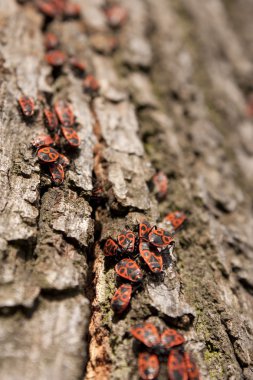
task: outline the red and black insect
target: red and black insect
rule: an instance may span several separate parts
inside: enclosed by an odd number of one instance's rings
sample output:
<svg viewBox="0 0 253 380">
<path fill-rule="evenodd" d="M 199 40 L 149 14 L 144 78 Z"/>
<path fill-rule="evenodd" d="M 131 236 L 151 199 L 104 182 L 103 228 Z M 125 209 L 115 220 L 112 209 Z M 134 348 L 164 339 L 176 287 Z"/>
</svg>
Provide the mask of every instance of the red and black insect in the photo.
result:
<svg viewBox="0 0 253 380">
<path fill-rule="evenodd" d="M 49 32 L 45 34 L 44 41 L 44 45 L 46 50 L 50 50 L 55 49 L 59 46 L 59 40 L 57 36 L 53 33 L 51 32 Z"/>
<path fill-rule="evenodd" d="M 132 291 L 133 289 L 131 284 L 122 284 L 116 291 L 111 301 L 111 306 L 114 311 L 114 312 L 119 314 L 123 312 L 128 306 L 129 305 L 132 294 Z"/>
<path fill-rule="evenodd" d="M 37 154 L 39 159 L 44 163 L 50 163 L 54 162 L 59 158 L 59 154 L 54 148 L 50 147 L 44 147 L 39 149 Z"/>
<path fill-rule="evenodd" d="M 64 172 L 64 170 L 61 164 L 57 162 L 51 164 L 49 168 L 53 181 L 56 185 L 59 185 L 63 183 L 65 175 Z"/>
<path fill-rule="evenodd" d="M 79 5 L 74 3 L 66 3 L 64 9 L 63 13 L 65 18 L 78 18 L 80 15 L 81 9 Z"/>
<path fill-rule="evenodd" d="M 151 226 L 149 222 L 145 220 L 143 220 L 139 225 L 139 238 L 146 240 L 148 240 L 149 232 L 150 232 L 152 227 Z"/>
<path fill-rule="evenodd" d="M 68 0 L 50 0 L 54 5 L 54 6 L 57 11 L 58 15 L 62 15 L 66 6 L 66 4 Z"/>
<path fill-rule="evenodd" d="M 173 243 L 174 243 L 174 241 L 172 235 L 167 231 L 161 228 L 152 228 L 148 235 L 149 243 L 156 247 L 163 248 Z"/>
<path fill-rule="evenodd" d="M 184 358 L 187 370 L 188 376 L 188 380 L 200 380 L 200 374 L 196 364 L 192 359 L 188 352 L 184 352 Z"/>
<path fill-rule="evenodd" d="M 135 237 L 134 233 L 130 230 L 123 230 L 118 236 L 117 241 L 118 239 L 118 243 L 115 242 L 112 238 L 108 238 L 104 246 L 104 247 L 103 251 L 105 256 L 114 256 L 118 254 L 133 252 L 133 251 L 135 247 Z"/>
<path fill-rule="evenodd" d="M 124 258 L 120 262 L 116 264 L 115 269 L 116 273 L 121 277 L 130 281 L 134 282 L 138 282 L 142 281 L 143 277 L 143 274 L 140 268 L 137 263 L 133 260 L 128 258 Z"/>
<path fill-rule="evenodd" d="M 167 248 L 174 243 L 172 236 L 166 231 L 160 228 L 156 228 L 155 226 L 151 227 L 150 222 L 143 220 L 139 225 L 139 251 L 140 255 L 149 267 L 152 272 L 156 273 L 160 273 L 163 268 L 163 257 L 160 255 L 163 253 L 167 253 Z"/>
<path fill-rule="evenodd" d="M 27 96 L 23 96 L 19 98 L 18 101 L 19 104 L 23 114 L 25 117 L 29 117 L 29 118 L 33 116 L 35 111 L 35 104 L 33 98 Z"/>
<path fill-rule="evenodd" d="M 168 190 L 168 180 L 166 175 L 161 171 L 158 172 L 158 173 L 153 176 L 152 181 L 154 186 L 154 190 L 157 197 L 160 200 L 164 199 L 166 197 Z"/>
<path fill-rule="evenodd" d="M 167 231 L 161 228 L 156 228 L 155 226 L 151 227 L 150 223 L 144 220 L 139 225 L 139 237 L 141 241 L 147 241 L 152 245 L 156 247 L 162 248 L 167 246 L 173 243 L 173 238 L 171 234 Z"/>
<path fill-rule="evenodd" d="M 183 336 L 174 329 L 166 329 L 160 334 L 156 326 L 152 323 L 146 322 L 147 323 L 137 325 L 130 330 L 131 334 L 147 348 L 149 352 L 144 351 L 141 356 L 139 353 L 138 364 L 138 370 L 139 374 L 142 379 L 155 379 L 159 372 L 159 358 L 162 356 L 168 355 L 168 369 L 169 379 L 176 380 L 199 380 L 199 373 L 197 368 L 189 356 L 184 351 L 182 346 L 185 341 Z M 190 377 L 190 373 L 192 373 L 192 378 Z M 153 355 L 151 360 L 151 355 Z"/>
<path fill-rule="evenodd" d="M 155 353 L 159 354 L 165 354 L 169 352 L 172 347 L 178 346 L 182 345 L 185 341 L 183 336 L 175 330 L 167 328 L 160 334 L 156 326 L 153 323 L 148 322 L 144 323 L 141 323 L 130 329 L 131 334 L 138 340 L 142 342 L 146 347 L 152 348 Z"/>
<path fill-rule="evenodd" d="M 36 4 L 40 12 L 46 16 L 51 18 L 55 18 L 59 13 L 57 8 L 53 2 L 54 1 L 42 0 L 37 0 Z"/>
<path fill-rule="evenodd" d="M 64 155 L 59 153 L 59 157 L 57 161 L 63 168 L 65 168 L 70 165 L 70 162 L 68 158 Z"/>
<path fill-rule="evenodd" d="M 168 213 L 164 218 L 164 221 L 171 233 L 176 233 L 176 232 L 183 224 L 186 220 L 187 218 L 185 214 L 183 212 L 179 211 L 175 211 L 175 212 Z"/>
<path fill-rule="evenodd" d="M 109 7 L 105 10 L 105 14 L 107 18 L 107 21 L 110 27 L 115 28 L 119 28 L 123 26 L 123 25 L 126 21 L 128 17 L 128 13 L 126 9 L 120 5 L 119 5 L 116 4 Z"/>
<path fill-rule="evenodd" d="M 158 273 L 162 271 L 163 265 L 163 259 L 160 253 L 153 252 L 151 251 L 149 243 L 146 241 L 140 241 L 139 246 L 139 251 L 140 255 L 146 263 L 151 271 L 155 273 Z"/>
<path fill-rule="evenodd" d="M 37 137 L 32 141 L 32 145 L 37 148 L 46 147 L 46 146 L 50 146 L 54 145 L 54 141 L 50 135 L 41 135 Z"/>
<path fill-rule="evenodd" d="M 60 100 L 55 103 L 54 108 L 59 120 L 63 127 L 68 127 L 68 128 L 72 127 L 75 121 L 75 118 L 71 105 L 67 102 L 63 100 Z"/>
<path fill-rule="evenodd" d="M 159 365 L 159 360 L 156 354 L 154 354 L 147 352 L 140 352 L 138 356 L 138 368 L 139 376 L 144 380 L 151 380 L 156 379 L 159 373 L 160 366 Z"/>
<path fill-rule="evenodd" d="M 45 108 L 44 111 L 44 116 L 47 128 L 52 132 L 57 130 L 58 126 L 58 120 L 55 112 L 52 110 L 48 108 Z"/>
<path fill-rule="evenodd" d="M 168 357 L 167 369 L 168 371 L 169 379 L 172 380 L 188 380 L 188 375 L 183 353 L 178 350 L 172 349 Z"/>
<path fill-rule="evenodd" d="M 79 137 L 77 133 L 73 128 L 65 127 L 61 126 L 61 130 L 63 134 L 63 135 L 71 147 L 75 147 L 73 148 L 79 147 L 79 146 L 81 142 Z"/>
<path fill-rule="evenodd" d="M 164 352 L 165 351 L 166 352 L 172 348 L 173 347 L 182 345 L 185 341 L 184 337 L 174 329 L 172 329 L 168 328 L 164 330 L 161 335 L 161 344 L 160 351 Z"/>
<path fill-rule="evenodd" d="M 138 340 L 142 342 L 146 347 L 153 348 L 159 347 L 161 341 L 159 332 L 155 325 L 152 323 L 147 322 L 147 323 L 142 324 L 142 323 L 138 324 L 134 327 L 130 329 L 131 334 Z"/>
<path fill-rule="evenodd" d="M 75 73 L 77 75 L 81 77 L 83 77 L 85 74 L 87 70 L 87 65 L 86 63 L 79 60 L 75 57 L 71 57 L 69 61 L 70 64 L 72 69 Z"/>
<path fill-rule="evenodd" d="M 117 243 L 112 239 L 110 238 L 108 238 L 105 243 L 103 250 L 105 256 L 114 256 L 122 252 L 121 251 L 121 250 Z"/>
<path fill-rule="evenodd" d="M 133 252 L 135 247 L 135 237 L 134 233 L 130 230 L 123 230 L 118 236 L 118 243 L 119 245 L 124 251 L 129 252 Z"/>
<path fill-rule="evenodd" d="M 95 77 L 91 74 L 90 74 L 88 75 L 87 75 L 83 82 L 83 86 L 84 92 L 91 96 L 94 96 L 98 94 L 100 87 L 99 83 L 98 82 Z"/>
<path fill-rule="evenodd" d="M 61 67 L 66 61 L 66 57 L 65 53 L 60 50 L 49 50 L 45 55 L 45 59 L 48 64 L 54 67 Z"/>
</svg>

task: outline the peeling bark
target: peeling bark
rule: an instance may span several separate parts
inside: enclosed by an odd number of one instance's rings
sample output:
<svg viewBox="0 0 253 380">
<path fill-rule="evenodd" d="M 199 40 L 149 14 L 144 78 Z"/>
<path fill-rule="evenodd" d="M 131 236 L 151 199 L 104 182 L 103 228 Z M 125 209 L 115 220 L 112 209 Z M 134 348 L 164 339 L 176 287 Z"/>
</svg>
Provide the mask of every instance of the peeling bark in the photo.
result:
<svg viewBox="0 0 253 380">
<path fill-rule="evenodd" d="M 1 26 L 1 142 L 0 261 L 0 332 L 2 347 L 0 358 L 0 379 L 98 379 L 138 379 L 137 364 L 129 329 L 135 323 L 148 319 L 160 326 L 175 326 L 187 339 L 186 347 L 198 364 L 203 379 L 253 379 L 252 250 L 253 246 L 252 187 L 252 120 L 246 115 L 246 102 L 252 87 L 251 2 L 216 0 L 200 3 L 195 0 L 121 0 L 130 13 L 127 22 L 119 32 L 112 32 L 109 28 L 102 8 L 108 3 L 104 0 L 77 0 L 81 8 L 81 19 L 63 21 L 59 19 L 46 24 L 31 0 L 21 4 L 13 0 L 0 0 Z M 104 257 L 100 243 L 109 236 L 115 238 L 126 225 L 134 229 L 143 216 L 159 226 L 166 212 L 177 209 L 187 211 L 189 218 L 188 226 L 176 236 L 176 248 L 165 266 L 163 275 L 157 278 L 149 274 L 132 299 L 130 308 L 120 317 L 114 315 L 109 305 L 117 283 L 113 261 Z M 70 154 L 71 164 L 62 187 L 53 187 L 45 169 L 38 162 L 30 143 L 34 137 L 45 131 L 42 112 L 44 102 L 62 98 L 71 102 L 77 119 L 81 145 L 78 152 Z M 85 61 L 101 84 L 100 95 L 93 100 L 83 93 L 81 80 L 75 76 L 67 63 L 55 77 L 44 60 L 43 33 L 44 28 L 59 35 L 63 52 Z M 92 41 L 93 33 L 117 33 L 121 47 L 113 54 L 98 54 Z M 169 180 L 168 196 L 164 201 L 158 202 L 149 183 L 156 170 L 164 170 Z M 21 94 L 33 96 L 37 103 L 37 112 L 33 122 L 26 122 L 18 110 L 17 99 Z M 102 199 L 96 199 L 91 192 L 96 181 L 103 187 Z M 166 378 L 166 372 L 162 367 L 159 379 Z"/>
</svg>

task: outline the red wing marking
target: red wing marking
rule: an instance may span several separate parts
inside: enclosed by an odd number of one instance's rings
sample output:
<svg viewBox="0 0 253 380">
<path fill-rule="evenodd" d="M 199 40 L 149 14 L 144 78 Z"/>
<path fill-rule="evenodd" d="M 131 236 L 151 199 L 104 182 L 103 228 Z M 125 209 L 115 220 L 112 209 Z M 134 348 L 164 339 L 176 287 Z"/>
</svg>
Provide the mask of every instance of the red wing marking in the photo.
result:
<svg viewBox="0 0 253 380">
<path fill-rule="evenodd" d="M 144 353 L 139 353 L 138 360 L 138 372 L 141 379 L 146 380 L 152 380 L 156 378 L 158 376 L 159 372 L 159 360 L 157 356 L 158 355 L 147 353 L 149 352 L 142 352 Z"/>
<path fill-rule="evenodd" d="M 74 113 L 70 104 L 63 100 L 60 100 L 56 102 L 54 108 L 57 115 L 63 127 L 72 127 L 75 121 Z"/>
<path fill-rule="evenodd" d="M 58 120 L 56 115 L 54 111 L 53 111 L 48 108 L 44 109 L 44 115 L 46 123 L 46 125 L 50 131 L 53 131 L 57 129 L 58 127 Z"/>
<path fill-rule="evenodd" d="M 155 191 L 159 199 L 162 199 L 166 197 L 168 189 L 168 180 L 166 175 L 161 171 L 160 170 L 153 178 L 153 182 L 155 187 Z"/>
<path fill-rule="evenodd" d="M 148 322 L 143 324 L 139 324 L 134 327 L 132 327 L 130 331 L 133 336 L 138 340 L 145 344 L 148 347 L 154 347 L 160 344 L 160 335 L 155 325 L 153 325 L 153 324 Z"/>
<path fill-rule="evenodd" d="M 172 243 L 173 241 L 173 237 L 166 231 L 161 228 L 156 228 L 158 229 L 152 229 L 149 234 L 149 242 L 155 246 L 158 247 L 164 247 Z"/>
<path fill-rule="evenodd" d="M 200 380 L 200 374 L 198 369 L 196 365 L 190 356 L 187 352 L 184 352 L 184 358 L 187 370 L 188 376 L 188 380 Z"/>
<path fill-rule="evenodd" d="M 141 256 L 149 267 L 152 272 L 157 273 L 162 271 L 163 265 L 163 260 L 162 256 L 151 251 L 149 247 L 149 243 L 145 241 L 140 241 L 139 246 L 139 251 Z"/>
<path fill-rule="evenodd" d="M 57 36 L 53 33 L 47 32 L 44 39 L 44 43 L 46 50 L 49 50 L 57 48 L 59 44 L 59 40 Z"/>
<path fill-rule="evenodd" d="M 63 168 L 67 167 L 68 165 L 69 167 L 70 162 L 68 158 L 64 155 L 63 154 L 59 154 L 58 163 L 62 165 Z"/>
<path fill-rule="evenodd" d="M 32 141 L 32 145 L 37 148 L 39 148 L 43 146 L 49 146 L 54 144 L 54 140 L 52 139 L 50 135 L 41 135 L 37 137 Z"/>
<path fill-rule="evenodd" d="M 61 129 L 64 136 L 68 143 L 73 147 L 78 147 L 80 144 L 80 139 L 76 131 L 72 128 L 67 128 L 62 126 Z"/>
<path fill-rule="evenodd" d="M 64 170 L 61 164 L 57 163 L 55 163 L 51 165 L 49 169 L 52 176 L 53 182 L 57 185 L 59 185 L 63 183 L 65 175 L 64 172 Z"/>
<path fill-rule="evenodd" d="M 18 101 L 22 111 L 23 115 L 27 117 L 30 117 L 34 115 L 34 110 L 35 104 L 34 106 L 34 101 L 31 97 L 25 96 L 23 96 L 19 98 Z"/>
<path fill-rule="evenodd" d="M 164 219 L 166 222 L 170 222 L 176 231 L 184 222 L 185 222 L 187 218 L 185 214 L 183 212 L 179 211 L 174 211 L 176 212 L 172 212 L 166 215 Z"/>
<path fill-rule="evenodd" d="M 128 13 L 126 9 L 122 6 L 118 4 L 114 4 L 105 10 L 105 12 L 107 19 L 109 25 L 113 28 L 118 28 L 122 26 L 126 21 L 128 17 Z"/>
<path fill-rule="evenodd" d="M 148 240 L 148 236 L 151 230 L 151 226 L 149 222 L 145 220 L 143 221 L 139 224 L 139 237 L 144 239 Z"/>
<path fill-rule="evenodd" d="M 168 327 L 161 335 L 161 344 L 164 348 L 169 349 L 175 346 L 177 346 L 183 344 L 185 341 L 184 337 L 174 329 L 169 329 Z"/>
<path fill-rule="evenodd" d="M 137 282 L 142 280 L 143 276 L 142 272 L 140 268 L 135 261 L 134 261 L 130 259 L 122 259 L 115 267 L 116 272 L 119 276 L 129 280 L 133 282 Z"/>
<path fill-rule="evenodd" d="M 54 149 L 50 147 L 45 147 L 40 149 L 39 148 L 38 154 L 37 154 L 40 160 L 43 162 L 49 163 L 54 162 L 58 159 L 59 155 L 59 153 Z"/>
<path fill-rule="evenodd" d="M 85 92 L 90 95 L 94 95 L 99 92 L 100 87 L 99 83 L 93 75 L 89 74 L 90 75 L 87 75 L 83 82 L 83 86 L 84 92 Z"/>
<path fill-rule="evenodd" d="M 65 53 L 59 50 L 49 50 L 45 55 L 45 60 L 49 65 L 57 67 L 61 66 L 65 63 L 66 59 L 66 57 Z"/>
<path fill-rule="evenodd" d="M 171 350 L 170 354 L 169 354 L 167 367 L 168 371 L 169 379 L 172 380 L 188 380 L 188 376 L 183 354 L 180 352 L 176 350 Z"/>
<path fill-rule="evenodd" d="M 118 244 L 112 240 L 114 239 L 108 238 L 105 243 L 103 251 L 105 256 L 113 256 L 117 254 L 119 249 L 119 248 Z"/>
<path fill-rule="evenodd" d="M 120 233 L 122 234 L 118 235 L 118 244 L 125 250 L 129 252 L 133 252 L 135 245 L 135 236 L 133 232 L 129 230 L 126 230 L 122 232 Z"/>
<path fill-rule="evenodd" d="M 116 291 L 113 297 L 111 302 L 111 306 L 114 311 L 114 312 L 119 314 L 123 312 L 128 306 L 129 305 L 132 293 L 132 286 L 129 284 L 122 284 Z"/>
</svg>

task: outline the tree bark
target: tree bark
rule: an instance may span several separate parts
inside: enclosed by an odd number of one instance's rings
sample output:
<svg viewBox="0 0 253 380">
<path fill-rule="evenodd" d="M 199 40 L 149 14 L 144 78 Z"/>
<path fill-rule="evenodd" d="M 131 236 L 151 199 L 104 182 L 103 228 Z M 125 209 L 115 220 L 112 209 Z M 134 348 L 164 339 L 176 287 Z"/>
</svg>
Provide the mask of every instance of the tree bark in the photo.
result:
<svg viewBox="0 0 253 380">
<path fill-rule="evenodd" d="M 253 54 L 251 43 L 251 1 L 143 0 L 121 0 L 129 15 L 127 22 L 117 34 L 121 47 L 112 55 L 99 54 L 94 48 L 91 37 L 97 33 L 110 33 L 103 10 L 107 0 L 78 0 L 81 10 L 81 19 L 63 21 L 58 18 L 47 24 L 32 0 L 21 4 L 13 0 L 0 0 L 1 31 L 1 161 L 0 246 L 1 250 L 0 303 L 0 378 L 4 380 L 30 379 L 47 380 L 138 379 L 137 362 L 129 327 L 141 321 L 150 320 L 159 325 L 178 328 L 187 339 L 186 347 L 198 364 L 203 379 L 253 379 L 253 282 L 252 277 L 253 253 L 252 177 L 253 173 L 252 120 L 246 113 L 247 99 L 252 92 Z M 129 310 L 120 317 L 113 314 L 109 304 L 117 284 L 113 262 L 104 258 L 100 243 L 109 236 L 116 237 L 125 226 L 134 227 L 145 217 L 157 225 L 170 210 L 184 210 L 188 215 L 188 225 L 176 236 L 176 246 L 173 257 L 164 270 L 162 278 L 147 275 L 142 287 L 133 296 Z M 45 131 L 42 110 L 46 101 L 53 102 L 61 97 L 71 102 L 78 122 L 81 144 L 79 152 L 71 155 L 71 165 L 62 186 L 53 186 L 43 166 L 39 164 L 30 143 L 34 137 Z M 86 61 L 101 85 L 100 95 L 93 100 L 83 93 L 81 83 L 66 63 L 59 76 L 53 77 L 50 68 L 44 61 L 43 37 L 45 29 L 59 35 L 63 52 Z M 167 198 L 159 203 L 149 183 L 156 170 L 165 171 L 169 181 Z M 37 106 L 36 118 L 28 124 L 18 110 L 17 99 L 23 94 L 34 96 Z M 103 200 L 94 199 L 92 191 L 95 180 L 104 186 Z M 166 372 L 162 369 L 158 379 L 166 378 Z"/>
</svg>

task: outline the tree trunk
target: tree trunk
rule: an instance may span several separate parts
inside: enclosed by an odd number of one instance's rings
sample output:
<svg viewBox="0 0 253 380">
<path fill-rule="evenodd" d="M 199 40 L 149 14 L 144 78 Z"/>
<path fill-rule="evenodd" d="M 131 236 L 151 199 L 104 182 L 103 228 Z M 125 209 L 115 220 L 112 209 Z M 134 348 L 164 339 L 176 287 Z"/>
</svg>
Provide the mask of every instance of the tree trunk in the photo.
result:
<svg viewBox="0 0 253 380">
<path fill-rule="evenodd" d="M 121 46 L 112 56 L 97 53 L 92 38 L 97 33 L 109 33 L 103 9 L 107 0 L 77 0 L 81 8 L 81 19 L 63 21 L 58 18 L 47 24 L 32 0 L 21 4 L 13 0 L 0 0 L 1 30 L 1 213 L 0 342 L 0 380 L 48 380 L 137 379 L 137 360 L 129 330 L 130 326 L 148 319 L 160 326 L 177 327 L 187 339 L 186 347 L 198 364 L 203 379 L 253 379 L 253 279 L 253 216 L 252 212 L 253 168 L 253 124 L 246 112 L 246 101 L 253 90 L 252 1 L 215 0 L 120 0 L 130 15 L 127 21 L 117 34 Z M 147 274 L 142 287 L 133 296 L 130 308 L 121 317 L 114 316 L 109 303 L 117 285 L 113 262 L 104 258 L 100 242 L 110 236 L 115 238 L 125 226 L 134 227 L 145 217 L 157 225 L 170 210 L 184 210 L 188 215 L 188 225 L 177 235 L 173 261 L 165 269 L 161 279 Z M 71 165 L 62 186 L 53 186 L 45 168 L 39 164 L 30 143 L 34 137 L 45 131 L 42 105 L 60 98 L 67 99 L 72 104 L 80 129 L 81 145 L 78 153 L 70 153 Z M 83 93 L 81 82 L 67 65 L 54 77 L 44 59 L 43 37 L 45 30 L 55 32 L 60 38 L 62 51 L 86 61 L 101 85 L 100 95 L 93 100 Z M 156 170 L 165 171 L 169 181 L 168 198 L 158 203 L 149 182 Z M 18 110 L 17 99 L 23 94 L 36 98 L 37 113 L 33 122 L 26 122 Z M 103 186 L 103 197 L 98 200 L 92 191 L 95 180 Z M 158 379 L 167 378 L 163 368 Z"/>
</svg>

